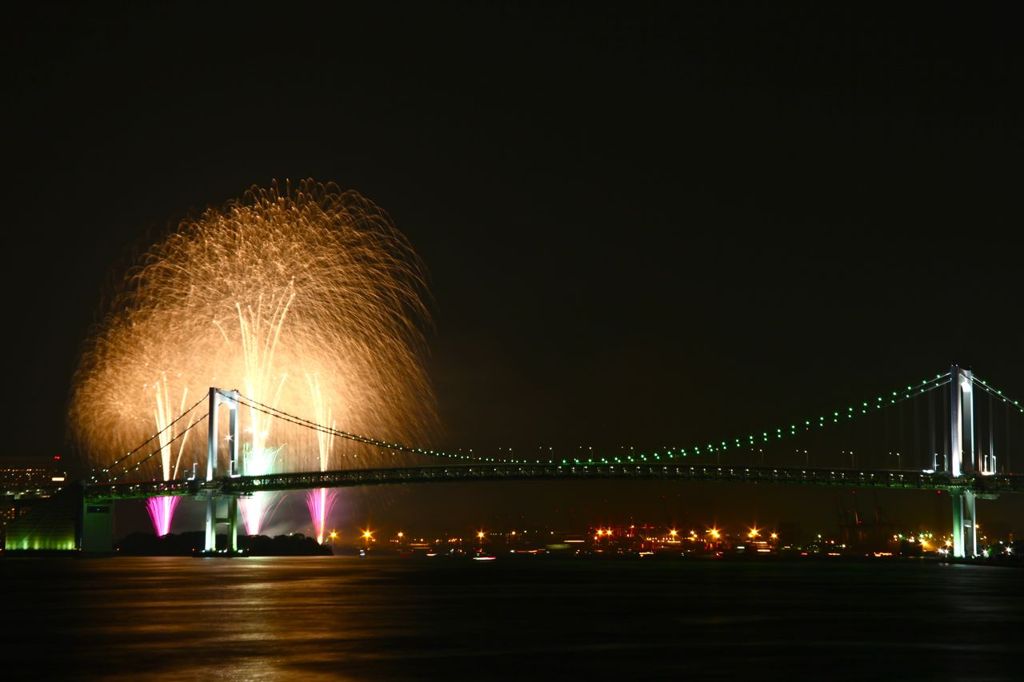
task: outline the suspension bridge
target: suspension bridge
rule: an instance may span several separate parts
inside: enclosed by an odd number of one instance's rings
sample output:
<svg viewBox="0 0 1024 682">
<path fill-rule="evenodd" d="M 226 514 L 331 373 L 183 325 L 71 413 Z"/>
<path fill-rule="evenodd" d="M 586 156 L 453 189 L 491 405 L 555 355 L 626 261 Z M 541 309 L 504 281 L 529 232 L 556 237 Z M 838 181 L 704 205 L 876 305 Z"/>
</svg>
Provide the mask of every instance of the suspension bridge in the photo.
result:
<svg viewBox="0 0 1024 682">
<path fill-rule="evenodd" d="M 946 372 L 881 396 L 773 429 L 688 447 L 667 447 L 652 451 L 529 460 L 510 456 L 484 456 L 416 447 L 338 430 L 263 404 L 234 390 L 215 388 L 166 427 L 170 428 L 205 402 L 207 410 L 174 436 L 173 441 L 205 421 L 207 428 L 206 462 L 194 462 L 191 477 L 174 480 L 123 480 L 143 471 L 160 448 L 145 452 L 159 433 L 99 471 L 84 485 L 81 542 L 82 549 L 108 549 L 112 541 L 112 511 L 115 500 L 187 495 L 206 502 L 205 551 L 216 552 L 218 526 L 227 526 L 227 551 L 237 551 L 238 500 L 259 492 L 410 483 L 579 479 L 659 479 L 946 491 L 950 495 L 954 557 L 978 556 L 977 500 L 1024 492 L 1024 477 L 1011 471 L 1012 444 L 1021 440 L 1023 406 L 968 370 L 955 365 Z M 247 475 L 239 458 L 239 408 L 254 410 L 291 424 L 363 444 L 384 452 L 401 453 L 432 462 L 424 465 Z M 839 431 L 846 448 L 821 448 L 823 434 Z M 881 439 L 856 423 L 872 424 L 883 432 Z M 221 437 L 221 416 L 227 411 L 227 436 Z M 812 462 L 811 450 L 831 453 Z"/>
</svg>

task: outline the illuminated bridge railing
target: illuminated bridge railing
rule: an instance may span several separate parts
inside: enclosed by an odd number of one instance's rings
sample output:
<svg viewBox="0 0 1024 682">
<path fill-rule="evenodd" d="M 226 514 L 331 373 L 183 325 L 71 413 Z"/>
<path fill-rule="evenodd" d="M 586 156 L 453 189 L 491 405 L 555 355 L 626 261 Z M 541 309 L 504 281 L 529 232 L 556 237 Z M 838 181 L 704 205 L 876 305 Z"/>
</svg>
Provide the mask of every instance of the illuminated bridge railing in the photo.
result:
<svg viewBox="0 0 1024 682">
<path fill-rule="evenodd" d="M 160 495 L 200 495 L 213 493 L 245 495 L 260 491 L 280 491 L 410 483 L 587 479 L 652 479 L 794 484 L 923 490 L 972 489 L 981 494 L 1024 492 L 1024 477 L 1015 475 L 965 476 L 955 479 L 942 472 L 824 468 L 740 467 L 709 465 L 562 465 L 548 464 L 514 465 L 474 464 L 470 465 L 432 466 L 290 473 L 217 479 L 211 482 L 188 480 L 126 484 L 94 484 L 87 487 L 87 496 L 93 498 L 139 498 Z"/>
<path fill-rule="evenodd" d="M 92 483 L 84 485 L 84 494 L 87 499 L 106 499 L 110 498 L 123 499 L 139 499 L 156 496 L 194 495 L 201 491 L 203 483 L 193 480 L 180 479 L 168 481 L 155 481 L 136 483 Z"/>
</svg>

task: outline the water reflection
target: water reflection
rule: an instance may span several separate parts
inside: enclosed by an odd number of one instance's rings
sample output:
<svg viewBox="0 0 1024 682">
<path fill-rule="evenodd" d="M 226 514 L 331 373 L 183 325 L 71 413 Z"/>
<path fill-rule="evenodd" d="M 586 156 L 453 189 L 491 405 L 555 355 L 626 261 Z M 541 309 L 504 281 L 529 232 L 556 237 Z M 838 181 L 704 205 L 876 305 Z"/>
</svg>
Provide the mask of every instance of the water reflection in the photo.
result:
<svg viewBox="0 0 1024 682">
<path fill-rule="evenodd" d="M 792 676 L 936 678 L 1015 677 L 1013 633 L 1024 619 L 1024 590 L 1019 569 L 894 562 L 841 563 L 554 560 L 530 557 L 483 563 L 465 560 L 316 557 L 213 559 L 128 557 L 99 560 L 5 559 L 0 562 L 8 627 L 7 670 L 25 676 L 186 679 L 210 676 L 243 680 L 486 678 L 516 679 L 531 675 L 657 678 L 688 673 L 703 676 Z"/>
</svg>

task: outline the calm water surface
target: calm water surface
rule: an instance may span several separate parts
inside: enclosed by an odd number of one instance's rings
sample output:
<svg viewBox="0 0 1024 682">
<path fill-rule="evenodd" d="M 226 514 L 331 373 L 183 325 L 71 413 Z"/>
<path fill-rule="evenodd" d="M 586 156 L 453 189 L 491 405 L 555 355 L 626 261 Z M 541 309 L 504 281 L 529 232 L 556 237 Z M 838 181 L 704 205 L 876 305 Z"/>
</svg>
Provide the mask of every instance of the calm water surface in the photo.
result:
<svg viewBox="0 0 1024 682">
<path fill-rule="evenodd" d="M 597 678 L 604 679 L 756 678 L 1024 680 L 1024 573 L 1021 569 L 910 562 L 630 560 L 504 558 L 491 562 L 450 559 L 311 557 L 216 559 L 123 557 L 108 559 L 0 559 L 4 629 L 0 679 L 236 679 L 240 680 Z"/>
</svg>

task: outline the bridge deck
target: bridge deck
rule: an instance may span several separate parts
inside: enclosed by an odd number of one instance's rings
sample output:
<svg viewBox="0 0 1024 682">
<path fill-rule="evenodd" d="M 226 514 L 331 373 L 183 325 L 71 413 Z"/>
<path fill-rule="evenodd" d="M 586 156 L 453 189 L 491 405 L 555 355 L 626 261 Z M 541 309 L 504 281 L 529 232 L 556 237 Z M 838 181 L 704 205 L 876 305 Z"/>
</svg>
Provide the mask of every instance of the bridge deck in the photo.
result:
<svg viewBox="0 0 1024 682">
<path fill-rule="evenodd" d="M 577 465 L 534 464 L 528 465 L 469 464 L 465 465 L 431 466 L 291 473 L 258 476 L 224 477 L 213 481 L 183 480 L 134 483 L 88 484 L 85 489 L 86 497 L 92 499 L 127 499 L 169 495 L 204 495 L 212 493 L 245 495 L 260 491 L 280 491 L 409 483 L 583 479 L 657 479 L 767 483 L 924 490 L 972 489 L 981 494 L 1024 492 L 1024 475 L 964 476 L 955 479 L 942 472 L 824 468 L 751 467 L 707 465 L 622 464 Z"/>
</svg>

